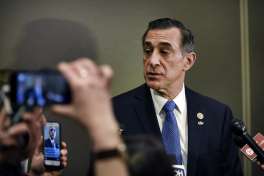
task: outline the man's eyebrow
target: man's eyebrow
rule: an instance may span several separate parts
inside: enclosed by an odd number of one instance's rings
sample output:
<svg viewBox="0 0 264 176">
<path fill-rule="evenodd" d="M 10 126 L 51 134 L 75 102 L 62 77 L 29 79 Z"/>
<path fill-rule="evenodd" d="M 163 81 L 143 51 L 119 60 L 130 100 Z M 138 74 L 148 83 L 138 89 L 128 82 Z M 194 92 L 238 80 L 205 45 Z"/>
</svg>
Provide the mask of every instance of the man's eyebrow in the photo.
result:
<svg viewBox="0 0 264 176">
<path fill-rule="evenodd" d="M 171 43 L 165 42 L 160 42 L 159 44 L 158 42 L 158 47 L 164 47 L 168 49 L 174 49 L 174 47 Z M 146 41 L 143 43 L 143 47 L 149 47 L 153 46 L 151 42 L 150 41 Z"/>
<path fill-rule="evenodd" d="M 170 43 L 166 42 L 161 42 L 160 41 L 159 46 L 164 47 L 166 47 L 173 48 L 173 47 Z"/>
<path fill-rule="evenodd" d="M 152 45 L 151 42 L 147 41 L 146 40 L 143 44 L 145 45 L 143 46 L 147 46 Z"/>
</svg>

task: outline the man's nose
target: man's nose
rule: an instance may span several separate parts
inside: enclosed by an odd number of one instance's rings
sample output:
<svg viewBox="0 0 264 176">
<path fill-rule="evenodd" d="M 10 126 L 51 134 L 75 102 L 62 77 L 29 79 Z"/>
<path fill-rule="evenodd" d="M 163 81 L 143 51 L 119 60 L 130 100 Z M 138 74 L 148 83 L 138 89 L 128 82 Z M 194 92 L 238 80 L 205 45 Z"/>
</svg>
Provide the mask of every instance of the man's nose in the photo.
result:
<svg viewBox="0 0 264 176">
<path fill-rule="evenodd" d="M 151 65 L 151 66 L 155 66 L 160 65 L 160 59 L 161 59 L 159 54 L 157 52 L 153 52 L 149 59 L 149 61 Z"/>
</svg>

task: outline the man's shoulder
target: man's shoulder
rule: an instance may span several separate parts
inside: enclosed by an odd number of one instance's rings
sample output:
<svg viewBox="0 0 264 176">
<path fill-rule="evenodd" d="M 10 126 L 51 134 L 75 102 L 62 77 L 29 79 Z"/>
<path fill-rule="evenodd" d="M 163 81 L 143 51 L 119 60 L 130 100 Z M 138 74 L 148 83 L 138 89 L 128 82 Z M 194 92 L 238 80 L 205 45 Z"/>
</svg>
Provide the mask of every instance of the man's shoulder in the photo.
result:
<svg viewBox="0 0 264 176">
<path fill-rule="evenodd" d="M 219 101 L 214 98 L 204 95 L 193 90 L 188 87 L 185 87 L 185 92 L 187 100 L 192 101 L 198 101 L 198 102 L 203 104 L 215 106 L 219 106 L 226 107 L 227 105 Z M 137 97 L 140 98 L 145 98 L 143 97 L 147 94 L 150 94 L 149 88 L 146 84 L 142 84 L 137 87 L 127 91 L 115 96 L 112 98 L 114 102 L 124 101 L 124 100 L 128 101 L 129 99 Z"/>
<path fill-rule="evenodd" d="M 204 95 L 195 91 L 191 89 L 186 87 L 186 96 L 187 102 L 190 101 L 198 103 L 201 107 L 202 106 L 215 109 L 215 108 L 220 109 L 218 108 L 222 109 L 229 108 L 227 105 L 219 101 L 214 98 Z"/>
<path fill-rule="evenodd" d="M 140 97 L 142 95 L 146 94 L 146 92 L 148 89 L 147 90 L 147 85 L 145 84 L 141 84 L 141 85 L 137 87 L 132 89 L 120 94 L 115 96 L 111 99 L 113 99 L 113 102 L 117 102 L 122 101 L 125 99 L 128 100 L 134 97 L 138 97 L 136 96 Z"/>
<path fill-rule="evenodd" d="M 46 140 L 45 138 L 44 145 L 46 147 L 50 147 L 51 143 L 50 139 L 48 137 Z"/>
</svg>

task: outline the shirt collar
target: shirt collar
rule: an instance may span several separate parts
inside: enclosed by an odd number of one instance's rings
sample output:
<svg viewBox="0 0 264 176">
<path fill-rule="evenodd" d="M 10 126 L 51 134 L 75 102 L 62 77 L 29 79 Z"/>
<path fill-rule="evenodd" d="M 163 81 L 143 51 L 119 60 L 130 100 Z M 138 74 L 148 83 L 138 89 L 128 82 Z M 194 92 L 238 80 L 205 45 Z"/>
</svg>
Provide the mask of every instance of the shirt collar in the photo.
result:
<svg viewBox="0 0 264 176">
<path fill-rule="evenodd" d="M 168 99 L 165 98 L 161 96 L 158 92 L 151 88 L 150 87 L 151 94 L 153 101 L 156 114 L 160 114 L 161 111 L 163 107 L 168 100 Z M 184 107 L 186 100 L 185 91 L 185 87 L 183 84 L 182 90 L 180 92 L 173 100 L 176 104 L 177 106 L 177 111 L 180 113 L 182 113 L 184 109 L 185 105 Z"/>
</svg>

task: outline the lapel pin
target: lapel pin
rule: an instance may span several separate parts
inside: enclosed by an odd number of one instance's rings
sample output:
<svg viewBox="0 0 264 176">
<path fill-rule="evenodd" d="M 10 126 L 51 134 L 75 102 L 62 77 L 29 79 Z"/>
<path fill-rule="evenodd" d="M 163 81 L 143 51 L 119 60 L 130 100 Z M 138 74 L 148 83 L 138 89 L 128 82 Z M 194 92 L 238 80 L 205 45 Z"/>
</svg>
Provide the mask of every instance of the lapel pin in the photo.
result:
<svg viewBox="0 0 264 176">
<path fill-rule="evenodd" d="M 200 126 L 204 125 L 204 122 L 200 121 L 198 121 L 198 125 Z"/>
<path fill-rule="evenodd" d="M 204 118 L 204 114 L 200 112 L 197 113 L 197 117 L 199 120 L 203 120 Z"/>
</svg>

